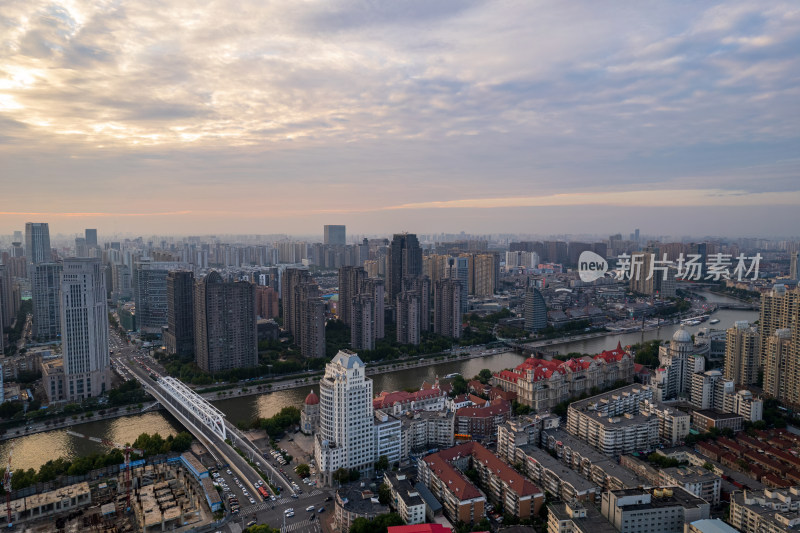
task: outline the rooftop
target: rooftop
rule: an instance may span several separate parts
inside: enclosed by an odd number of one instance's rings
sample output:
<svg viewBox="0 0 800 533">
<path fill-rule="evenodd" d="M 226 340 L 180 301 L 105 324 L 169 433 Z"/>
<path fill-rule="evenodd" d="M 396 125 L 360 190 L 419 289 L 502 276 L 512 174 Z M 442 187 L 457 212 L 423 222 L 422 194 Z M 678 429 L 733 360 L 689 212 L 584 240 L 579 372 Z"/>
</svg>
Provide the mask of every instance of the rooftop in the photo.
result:
<svg viewBox="0 0 800 533">
<path fill-rule="evenodd" d="M 615 401 L 627 395 L 631 395 L 638 394 L 643 391 L 650 389 L 650 386 L 641 384 L 632 384 L 581 400 L 571 403 L 569 408 L 581 411 L 591 411 L 590 406 L 599 405 L 608 402 Z"/>
<path fill-rule="evenodd" d="M 598 486 L 595 483 L 591 482 L 573 470 L 557 459 L 552 457 L 547 451 L 533 445 L 524 445 L 519 448 L 528 456 L 533 458 L 546 468 L 553 472 L 563 481 L 567 482 L 578 492 L 588 491 Z"/>
<path fill-rule="evenodd" d="M 554 515 L 560 521 L 571 520 L 575 526 L 575 530 L 581 533 L 617 533 L 616 529 L 601 513 L 596 507 L 590 504 L 581 505 L 580 508 L 585 510 L 586 516 L 582 518 L 573 518 L 567 507 L 567 503 L 552 503 L 547 506 L 548 511 Z"/>
<path fill-rule="evenodd" d="M 628 496 L 635 496 L 647 494 L 651 495 L 650 503 L 624 505 L 625 511 L 681 506 L 687 509 L 693 509 L 703 505 L 708 505 L 708 502 L 694 495 L 681 487 L 675 486 L 673 487 L 668 487 L 672 492 L 672 496 L 667 496 L 663 495 L 658 497 L 653 494 L 657 488 L 649 489 L 633 488 L 611 491 L 618 498 L 622 498 Z"/>
</svg>

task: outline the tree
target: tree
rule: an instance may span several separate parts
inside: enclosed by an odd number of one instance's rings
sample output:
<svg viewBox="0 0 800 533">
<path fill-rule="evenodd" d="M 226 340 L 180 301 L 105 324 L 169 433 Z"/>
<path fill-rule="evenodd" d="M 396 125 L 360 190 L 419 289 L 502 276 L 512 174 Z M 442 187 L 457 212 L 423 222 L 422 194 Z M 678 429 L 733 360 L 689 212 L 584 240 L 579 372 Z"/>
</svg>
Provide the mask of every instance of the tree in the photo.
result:
<svg viewBox="0 0 800 533">
<path fill-rule="evenodd" d="M 468 389 L 468 385 L 464 377 L 460 375 L 454 377 L 452 384 L 452 395 L 456 396 L 467 393 Z"/>
<path fill-rule="evenodd" d="M 332 476 L 333 480 L 338 482 L 343 485 L 349 481 L 350 473 L 346 468 L 340 468 L 334 472 Z"/>
<path fill-rule="evenodd" d="M 481 531 L 491 531 L 491 527 L 490 523 L 486 517 L 484 516 L 479 522 L 472 527 L 472 532 Z"/>
<path fill-rule="evenodd" d="M 348 479 L 350 482 L 354 482 L 359 480 L 360 478 L 360 473 L 358 469 L 352 468 L 349 472 Z"/>
<path fill-rule="evenodd" d="M 386 483 L 382 483 L 378 489 L 379 501 L 383 505 L 389 505 L 391 501 L 391 491 L 389 485 Z"/>
<path fill-rule="evenodd" d="M 483 385 L 488 384 L 493 376 L 491 370 L 487 369 L 482 369 L 478 374 L 478 379 Z"/>
<path fill-rule="evenodd" d="M 310 474 L 310 468 L 308 464 L 304 463 L 300 464 L 295 467 L 295 471 L 301 478 L 305 478 L 309 476 Z"/>
<path fill-rule="evenodd" d="M 280 533 L 280 529 L 270 527 L 269 525 L 263 524 L 257 524 L 259 525 L 254 525 L 247 528 L 243 533 Z"/>
<path fill-rule="evenodd" d="M 395 513 L 389 513 L 376 516 L 371 521 L 361 517 L 355 519 L 352 523 L 350 529 L 350 533 L 387 533 L 388 528 L 405 524 L 399 514 Z"/>
<path fill-rule="evenodd" d="M 379 471 L 385 471 L 389 469 L 389 461 L 387 456 L 385 455 L 381 455 L 378 460 L 375 464 L 375 469 Z"/>
</svg>

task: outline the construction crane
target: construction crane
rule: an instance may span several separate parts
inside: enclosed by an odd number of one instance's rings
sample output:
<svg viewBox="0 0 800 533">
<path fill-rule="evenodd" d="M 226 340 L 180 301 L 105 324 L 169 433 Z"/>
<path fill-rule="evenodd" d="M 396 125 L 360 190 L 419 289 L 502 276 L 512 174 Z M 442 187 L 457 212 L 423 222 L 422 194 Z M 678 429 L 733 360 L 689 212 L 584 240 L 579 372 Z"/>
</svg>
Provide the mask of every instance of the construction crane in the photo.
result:
<svg viewBox="0 0 800 533">
<path fill-rule="evenodd" d="M 12 458 L 13 446 L 9 448 L 7 465 L 3 482 L 3 486 L 6 493 L 7 519 L 7 525 L 10 529 L 12 527 L 11 500 L 11 493 L 12 489 L 11 485 L 12 471 L 12 464 L 11 462 Z"/>
<path fill-rule="evenodd" d="M 67 434 L 77 437 L 87 439 L 94 442 L 122 450 L 124 454 L 124 481 L 126 493 L 126 511 L 131 510 L 130 501 L 130 487 L 131 483 L 130 462 L 130 454 L 134 453 L 143 457 L 144 451 L 139 449 L 135 449 L 128 445 L 123 445 L 109 440 L 96 437 L 87 436 L 71 430 L 66 430 Z"/>
</svg>

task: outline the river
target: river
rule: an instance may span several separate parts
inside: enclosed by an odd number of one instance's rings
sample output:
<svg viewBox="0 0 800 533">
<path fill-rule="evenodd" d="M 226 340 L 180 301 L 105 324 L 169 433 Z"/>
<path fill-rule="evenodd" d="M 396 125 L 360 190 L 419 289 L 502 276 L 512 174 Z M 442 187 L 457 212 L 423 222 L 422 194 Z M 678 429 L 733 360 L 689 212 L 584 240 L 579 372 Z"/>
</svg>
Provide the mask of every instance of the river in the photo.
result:
<svg viewBox="0 0 800 533">
<path fill-rule="evenodd" d="M 104 446 L 69 435 L 63 429 L 13 439 L 0 443 L 0 464 L 5 465 L 9 448 L 13 445 L 13 468 L 37 468 L 47 460 L 59 457 L 73 458 L 82 455 L 107 450 Z M 523 357 L 514 353 L 503 353 L 484 357 L 400 371 L 372 376 L 374 393 L 419 387 L 423 381 L 433 382 L 437 375 L 441 377 L 456 371 L 469 379 L 485 367 L 495 371 L 516 366 L 523 361 Z M 133 442 L 141 432 L 158 433 L 165 437 L 181 430 L 181 426 L 167 412 L 160 411 L 77 425 L 71 428 L 77 432 L 121 443 Z M 256 417 L 270 417 L 286 406 L 300 406 L 313 385 L 259 395 L 221 400 L 213 403 L 233 422 L 248 421 Z M 574 352 L 593 354 L 616 347 L 619 341 L 623 346 L 644 340 L 661 339 L 668 340 L 680 325 L 670 325 L 656 330 L 595 338 L 588 340 L 549 345 L 547 349 L 564 354 Z M 739 320 L 755 321 L 758 317 L 757 311 L 720 310 L 712 316 L 721 320 L 713 328 L 726 330 Z M 736 301 L 723 296 L 702 292 L 709 302 Z M 711 327 L 707 324 L 686 328 L 691 334 L 703 327 Z"/>
</svg>

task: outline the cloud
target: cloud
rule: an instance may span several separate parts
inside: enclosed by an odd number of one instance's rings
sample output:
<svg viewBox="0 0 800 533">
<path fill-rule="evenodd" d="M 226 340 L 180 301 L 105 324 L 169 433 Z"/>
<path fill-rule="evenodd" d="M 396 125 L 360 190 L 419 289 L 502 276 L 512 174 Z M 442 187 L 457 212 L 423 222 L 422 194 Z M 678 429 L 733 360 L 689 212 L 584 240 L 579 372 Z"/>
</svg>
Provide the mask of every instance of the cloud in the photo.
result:
<svg viewBox="0 0 800 533">
<path fill-rule="evenodd" d="M 108 212 L 107 205 L 144 213 L 158 194 L 158 212 L 195 211 L 196 205 L 236 214 L 243 190 L 280 198 L 281 207 L 297 213 L 310 203 L 319 211 L 329 202 L 350 213 L 362 202 L 379 211 L 402 205 L 436 205 L 482 198 L 541 198 L 607 187 L 611 190 L 739 190 L 764 193 L 795 189 L 798 166 L 775 163 L 795 157 L 800 147 L 800 56 L 800 12 L 794 2 L 665 3 L 606 6 L 591 2 L 302 2 L 222 1 L 199 5 L 188 0 L 113 2 L 31 0 L 4 5 L 0 19 L 0 126 L 0 162 L 6 179 L 19 185 L 5 196 L 23 212 L 41 212 L 35 203 L 69 203 L 71 212 Z"/>
</svg>

